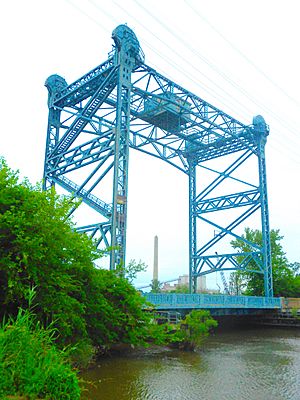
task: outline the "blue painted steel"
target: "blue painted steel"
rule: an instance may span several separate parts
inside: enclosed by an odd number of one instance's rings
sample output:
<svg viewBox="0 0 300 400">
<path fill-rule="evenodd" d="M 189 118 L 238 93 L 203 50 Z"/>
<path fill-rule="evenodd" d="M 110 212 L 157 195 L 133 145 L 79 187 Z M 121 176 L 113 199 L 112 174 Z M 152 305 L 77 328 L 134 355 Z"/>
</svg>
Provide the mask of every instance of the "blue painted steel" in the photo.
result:
<svg viewBox="0 0 300 400">
<path fill-rule="evenodd" d="M 62 109 L 68 106 L 72 107 L 94 94 L 106 77 L 114 67 L 113 57 L 110 57 L 109 59 L 89 72 L 83 77 L 80 78 L 76 81 L 66 87 L 61 87 L 61 89 L 56 91 L 51 95 L 50 99 L 51 101 L 50 106 L 58 107 Z M 47 85 L 47 79 L 46 84 Z"/>
<path fill-rule="evenodd" d="M 258 146 L 258 154 L 259 176 L 260 184 L 261 206 L 261 215 L 262 227 L 263 245 L 262 250 L 264 262 L 264 283 L 265 295 L 271 297 L 273 296 L 272 262 L 271 255 L 270 229 L 269 222 L 268 200 L 267 189 L 266 167 L 265 152 L 265 148 L 267 137 L 269 133 L 269 129 L 265 122 L 264 118 L 261 116 L 257 116 L 253 121 L 254 130 L 257 136 Z"/>
<path fill-rule="evenodd" d="M 198 257 L 200 258 L 195 257 L 199 262 L 199 268 L 203 269 L 206 266 L 206 270 L 200 275 L 205 275 L 213 272 L 217 272 L 222 269 L 227 271 L 232 270 L 242 269 L 247 270 L 248 265 L 251 261 L 255 260 L 257 266 L 256 270 L 252 269 L 252 273 L 253 272 L 264 274 L 263 263 L 261 259 L 260 260 L 261 252 L 259 251 L 253 251 L 251 252 L 243 252 L 227 254 L 217 254 L 204 256 Z M 242 261 L 238 262 L 236 259 L 242 257 Z"/>
<path fill-rule="evenodd" d="M 110 268 L 115 269 L 117 265 L 125 265 L 126 239 L 127 209 L 128 185 L 128 170 L 129 148 L 130 114 L 131 86 L 131 74 L 134 68 L 141 63 L 143 60 L 139 43 L 133 31 L 125 25 L 119 25 L 113 32 L 112 36 L 115 42 L 117 49 L 115 56 L 115 63 L 118 67 L 118 77 L 117 94 L 115 136 L 114 165 L 113 190 L 112 218 L 111 243 L 112 249 L 110 263 Z"/>
<path fill-rule="evenodd" d="M 53 181 L 58 184 L 66 190 L 71 193 L 77 197 L 81 198 L 84 202 L 96 211 L 100 213 L 108 218 L 112 215 L 112 206 L 101 200 L 97 197 L 85 189 L 81 188 L 72 181 L 64 176 L 60 177 L 53 177 Z"/>
<path fill-rule="evenodd" d="M 144 294 L 147 301 L 154 305 L 155 309 L 204 309 L 229 308 L 258 309 L 281 309 L 281 299 L 272 297 L 241 296 L 214 295 L 204 294 L 187 294 L 165 293 L 159 293 L 157 294 L 151 293 Z"/>
<path fill-rule="evenodd" d="M 61 76 L 53 75 L 47 79 L 49 115 L 44 168 L 44 190 L 56 183 L 95 210 L 100 217 L 95 223 L 79 229 L 98 237 L 98 243 L 110 244 L 113 248 L 111 256 L 111 268 L 125 261 L 129 147 L 165 161 L 186 175 L 189 180 L 189 257 L 190 289 L 195 292 L 197 277 L 220 270 L 246 270 L 255 263 L 255 271 L 264 274 L 266 296 L 272 297 L 272 276 L 266 172 L 265 147 L 268 128 L 261 116 L 254 117 L 252 125 L 245 125 L 159 73 L 144 63 L 144 56 L 134 32 L 125 25 L 121 25 L 113 31 L 114 47 L 107 60 L 69 86 Z M 254 213 L 261 213 L 261 227 L 263 234 L 263 246 L 245 241 L 238 230 Z M 228 238 L 244 240 L 251 250 L 238 262 L 236 253 L 226 253 L 221 244 Z M 107 180 L 112 188 L 112 200 L 102 200 L 101 188 Z M 251 164 L 250 179 L 245 178 L 243 168 L 252 159 L 257 159 L 256 167 Z M 234 189 L 228 189 L 227 182 L 234 182 Z M 206 173 L 211 174 L 208 181 L 201 178 Z M 213 160 L 221 160 L 220 165 L 212 164 Z"/>
<path fill-rule="evenodd" d="M 196 185 L 196 161 L 191 157 L 188 159 L 189 163 L 189 289 L 190 293 L 195 292 L 197 288 L 196 283 L 197 285 L 195 273 L 196 269 L 196 260 L 195 256 L 197 249 L 197 234 L 196 217 L 197 217 L 195 209 Z"/>
<path fill-rule="evenodd" d="M 230 292 L 229 287 L 226 280 L 225 276 L 224 271 L 220 271 L 222 272 L 220 273 L 224 289 L 224 291 L 226 295 L 230 295 Z"/>
<path fill-rule="evenodd" d="M 108 233 L 111 237 L 111 224 L 108 222 L 101 222 L 103 223 L 92 224 L 84 226 L 77 228 L 78 233 L 87 233 L 93 238 L 97 237 L 98 235 L 98 239 L 96 242 L 96 246 L 99 247 L 103 240 L 105 248 L 107 249 L 110 245 L 109 239 L 107 237 Z"/>
<path fill-rule="evenodd" d="M 258 190 L 250 190 L 252 191 L 247 191 L 240 193 L 236 193 L 228 195 L 207 199 L 202 200 L 197 202 L 196 208 L 200 214 L 206 213 L 233 208 L 241 206 L 246 206 L 259 203 L 259 199 L 260 193 Z"/>
<path fill-rule="evenodd" d="M 116 85 L 117 81 L 118 68 L 116 65 L 110 72 L 109 74 L 101 84 L 94 94 L 76 116 L 75 120 L 72 123 L 68 128 L 65 133 L 61 138 L 59 142 L 52 152 L 51 159 L 55 159 L 60 157 L 54 157 L 58 154 L 64 153 L 72 144 L 80 134 L 88 123 L 90 119 L 94 116 L 97 111 L 105 101 L 113 89 Z"/>
</svg>

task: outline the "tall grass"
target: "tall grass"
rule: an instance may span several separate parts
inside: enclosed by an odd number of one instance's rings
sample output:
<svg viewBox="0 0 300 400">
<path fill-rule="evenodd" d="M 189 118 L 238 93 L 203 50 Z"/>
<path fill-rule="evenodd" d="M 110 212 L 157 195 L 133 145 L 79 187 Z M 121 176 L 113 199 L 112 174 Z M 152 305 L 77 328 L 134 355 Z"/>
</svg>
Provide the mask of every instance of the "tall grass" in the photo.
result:
<svg viewBox="0 0 300 400">
<path fill-rule="evenodd" d="M 0 398 L 4 399 L 8 396 L 18 395 L 31 399 L 75 400 L 80 399 L 80 390 L 78 378 L 76 373 L 67 362 L 64 352 L 59 350 L 54 346 L 53 341 L 54 329 L 50 328 L 45 329 L 37 322 L 35 322 L 33 313 L 28 310 L 24 310 L 20 309 L 16 318 L 3 322 L 0 328 Z"/>
</svg>

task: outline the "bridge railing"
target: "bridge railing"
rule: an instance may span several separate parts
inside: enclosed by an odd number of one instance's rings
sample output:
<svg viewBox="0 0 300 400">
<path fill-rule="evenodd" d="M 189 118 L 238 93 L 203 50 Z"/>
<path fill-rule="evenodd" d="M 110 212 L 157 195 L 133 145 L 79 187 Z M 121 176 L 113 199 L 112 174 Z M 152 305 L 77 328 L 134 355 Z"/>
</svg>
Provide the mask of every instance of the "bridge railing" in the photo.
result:
<svg viewBox="0 0 300 400">
<path fill-rule="evenodd" d="M 269 309 L 280 308 L 282 307 L 280 298 L 270 298 L 254 296 L 235 296 L 221 295 L 199 294 L 188 294 L 166 293 L 146 293 L 144 295 L 147 301 L 154 305 L 158 309 L 179 309 L 183 308 L 187 309 L 191 308 L 192 309 L 228 308 Z"/>
</svg>

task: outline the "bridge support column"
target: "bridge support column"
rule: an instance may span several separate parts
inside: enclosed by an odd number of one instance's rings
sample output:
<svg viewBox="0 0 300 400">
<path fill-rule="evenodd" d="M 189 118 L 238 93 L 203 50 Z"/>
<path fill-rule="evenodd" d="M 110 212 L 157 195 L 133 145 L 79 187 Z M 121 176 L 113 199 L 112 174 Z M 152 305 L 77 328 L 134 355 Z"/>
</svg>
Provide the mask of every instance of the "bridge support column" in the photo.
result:
<svg viewBox="0 0 300 400">
<path fill-rule="evenodd" d="M 130 109 L 131 87 L 131 74 L 135 67 L 141 62 L 140 55 L 140 48 L 139 43 L 133 31 L 124 25 L 119 25 L 113 32 L 112 36 L 115 42 L 116 47 L 115 58 L 115 64 L 118 68 L 117 93 L 115 136 L 114 161 L 113 194 L 113 198 L 111 224 L 112 225 L 111 242 L 112 249 L 111 253 L 110 266 L 111 270 L 115 269 L 117 265 L 125 265 L 126 239 L 127 213 L 128 183 L 129 134 L 130 130 Z"/>
<path fill-rule="evenodd" d="M 257 145 L 258 153 L 258 164 L 259 172 L 261 204 L 262 237 L 263 248 L 262 248 L 264 268 L 264 289 L 266 297 L 273 297 L 273 289 L 272 268 L 271 247 L 270 236 L 269 213 L 268 207 L 267 184 L 266 171 L 265 148 L 268 133 L 268 128 L 262 116 L 254 117 L 253 125 L 257 136 L 258 146 Z"/>
<path fill-rule="evenodd" d="M 112 248 L 111 252 L 110 269 L 115 269 L 117 265 L 125 265 L 126 234 L 127 216 L 128 180 L 128 160 L 129 156 L 128 151 L 129 126 L 130 110 L 129 106 L 130 102 L 130 73 L 123 74 L 127 64 L 132 64 L 124 52 L 120 51 L 118 55 L 120 65 L 117 94 L 117 104 L 116 119 L 115 136 L 114 159 L 113 195 L 112 212 L 112 229 L 111 244 Z"/>
<path fill-rule="evenodd" d="M 197 249 L 197 240 L 196 217 L 196 209 L 195 211 L 196 203 L 196 162 L 193 157 L 188 159 L 189 165 L 189 293 L 195 293 L 197 288 L 197 277 L 194 275 L 196 271 L 196 259 L 195 257 Z"/>
</svg>

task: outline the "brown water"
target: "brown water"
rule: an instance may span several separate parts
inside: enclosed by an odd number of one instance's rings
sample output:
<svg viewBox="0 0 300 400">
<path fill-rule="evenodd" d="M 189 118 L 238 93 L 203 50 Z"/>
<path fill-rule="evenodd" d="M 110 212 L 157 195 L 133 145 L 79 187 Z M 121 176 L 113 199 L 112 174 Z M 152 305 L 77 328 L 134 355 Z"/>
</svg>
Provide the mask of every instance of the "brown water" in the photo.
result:
<svg viewBox="0 0 300 400">
<path fill-rule="evenodd" d="M 167 349 L 149 349 L 125 355 L 103 359 L 96 368 L 84 374 L 83 378 L 94 382 L 86 398 L 94 400 L 231 400 L 300 400 L 300 330 L 264 329 L 244 329 L 225 332 L 218 332 L 208 340 L 203 350 L 196 352 L 184 352 Z"/>
</svg>

